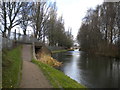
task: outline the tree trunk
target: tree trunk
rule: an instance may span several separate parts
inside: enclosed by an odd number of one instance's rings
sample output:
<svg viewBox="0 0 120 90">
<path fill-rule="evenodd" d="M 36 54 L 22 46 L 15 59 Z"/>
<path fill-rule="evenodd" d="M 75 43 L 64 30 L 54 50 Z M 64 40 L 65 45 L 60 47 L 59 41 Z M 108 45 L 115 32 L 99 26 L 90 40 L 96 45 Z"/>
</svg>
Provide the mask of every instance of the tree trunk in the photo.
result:
<svg viewBox="0 0 120 90">
<path fill-rule="evenodd" d="M 4 12 L 4 26 L 3 37 L 6 37 L 6 33 L 7 25 L 6 15 L 6 11 L 5 2 L 3 2 Z"/>
<path fill-rule="evenodd" d="M 45 31 L 43 31 L 43 43 L 45 43 Z"/>
<path fill-rule="evenodd" d="M 111 35 L 110 36 L 110 42 L 112 45 L 113 41 L 113 38 L 112 40 L 113 35 L 112 28 L 110 30 Z"/>
<path fill-rule="evenodd" d="M 15 33 L 14 39 L 16 42 L 16 30 L 15 28 L 15 32 L 14 35 Z"/>
<path fill-rule="evenodd" d="M 106 24 L 105 31 L 105 39 L 107 42 L 107 34 L 108 32 L 107 31 L 108 27 L 107 29 L 108 26 Z"/>
<path fill-rule="evenodd" d="M 26 35 L 26 30 L 27 29 L 23 30 L 24 35 Z"/>
<path fill-rule="evenodd" d="M 10 32 L 12 31 L 8 30 L 8 38 L 10 38 Z"/>
<path fill-rule="evenodd" d="M 10 24 L 8 31 L 8 38 L 10 38 L 11 28 L 12 28 L 12 24 Z"/>
<path fill-rule="evenodd" d="M 2 37 L 6 38 L 6 32 L 4 31 L 2 35 Z"/>
</svg>

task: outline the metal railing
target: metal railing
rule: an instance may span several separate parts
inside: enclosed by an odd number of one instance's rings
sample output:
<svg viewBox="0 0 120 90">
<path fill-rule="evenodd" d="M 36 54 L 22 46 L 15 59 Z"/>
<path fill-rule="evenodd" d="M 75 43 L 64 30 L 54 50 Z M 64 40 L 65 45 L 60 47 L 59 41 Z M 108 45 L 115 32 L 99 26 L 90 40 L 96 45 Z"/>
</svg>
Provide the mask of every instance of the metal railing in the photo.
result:
<svg viewBox="0 0 120 90">
<path fill-rule="evenodd" d="M 5 48 L 9 48 L 7 49 L 14 47 L 15 43 L 26 44 L 31 44 L 35 42 L 41 43 L 42 42 L 38 40 L 31 35 L 23 35 L 19 33 L 17 33 L 11 32 L 10 38 L 8 38 L 0 37 L 2 38 L 0 42 L 2 43 L 0 43 L 3 49 Z"/>
</svg>

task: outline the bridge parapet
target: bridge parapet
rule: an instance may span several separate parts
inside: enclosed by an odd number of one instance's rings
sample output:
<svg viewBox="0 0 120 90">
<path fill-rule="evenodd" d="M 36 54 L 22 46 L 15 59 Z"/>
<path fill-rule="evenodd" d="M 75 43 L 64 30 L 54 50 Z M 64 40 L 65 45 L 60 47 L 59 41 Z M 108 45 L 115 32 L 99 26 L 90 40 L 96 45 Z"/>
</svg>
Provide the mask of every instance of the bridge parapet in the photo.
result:
<svg viewBox="0 0 120 90">
<path fill-rule="evenodd" d="M 2 41 L 1 39 L 2 48 L 9 48 L 7 49 L 11 48 L 16 44 L 27 44 L 38 43 L 42 43 L 42 41 L 40 41 L 33 37 L 25 35 L 19 35 L 21 36 L 16 36 L 15 39 L 12 35 L 10 38 L 7 38 L 1 37 Z"/>
</svg>

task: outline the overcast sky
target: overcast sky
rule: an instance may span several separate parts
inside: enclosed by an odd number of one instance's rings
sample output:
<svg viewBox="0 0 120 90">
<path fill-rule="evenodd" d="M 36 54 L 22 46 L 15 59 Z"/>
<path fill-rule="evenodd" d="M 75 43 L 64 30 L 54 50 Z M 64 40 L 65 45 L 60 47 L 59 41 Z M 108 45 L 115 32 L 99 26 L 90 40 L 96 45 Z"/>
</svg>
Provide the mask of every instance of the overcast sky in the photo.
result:
<svg viewBox="0 0 120 90">
<path fill-rule="evenodd" d="M 65 28 L 67 31 L 69 26 L 70 27 L 72 28 L 72 34 L 74 35 L 74 39 L 77 35 L 78 29 L 79 29 L 81 24 L 82 18 L 84 18 L 85 15 L 87 10 L 92 7 L 93 8 L 94 8 L 99 4 L 103 4 L 101 3 L 105 0 L 53 0 L 51 1 L 56 1 L 57 6 L 57 10 L 58 16 L 61 16 L 62 14 L 65 24 Z"/>
</svg>

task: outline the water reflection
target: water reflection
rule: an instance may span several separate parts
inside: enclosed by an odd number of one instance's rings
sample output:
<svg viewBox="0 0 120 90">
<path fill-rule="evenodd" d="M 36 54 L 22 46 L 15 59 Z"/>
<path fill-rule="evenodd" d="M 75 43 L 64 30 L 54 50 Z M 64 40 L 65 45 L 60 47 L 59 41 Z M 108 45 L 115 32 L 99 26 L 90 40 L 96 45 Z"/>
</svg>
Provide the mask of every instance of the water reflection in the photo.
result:
<svg viewBox="0 0 120 90">
<path fill-rule="evenodd" d="M 79 76 L 80 72 L 79 67 L 78 68 L 79 58 L 80 57 L 79 52 L 78 54 L 76 50 L 75 52 L 70 52 L 70 55 L 72 55 L 71 59 L 69 63 L 65 63 L 64 66 L 63 71 L 65 71 L 65 74 L 69 76 L 75 80 L 79 82 L 80 80 L 79 81 L 80 77 L 80 74 Z"/>
<path fill-rule="evenodd" d="M 57 59 L 58 60 L 63 62 L 63 66 L 59 69 L 62 71 L 67 75 L 78 82 L 88 87 L 93 88 L 117 88 L 119 87 L 120 89 L 120 60 L 117 60 L 113 58 L 104 57 L 96 56 L 92 56 L 87 54 L 87 53 L 80 51 L 68 51 L 70 52 L 58 53 L 53 55 L 53 57 Z"/>
</svg>

